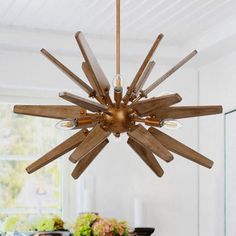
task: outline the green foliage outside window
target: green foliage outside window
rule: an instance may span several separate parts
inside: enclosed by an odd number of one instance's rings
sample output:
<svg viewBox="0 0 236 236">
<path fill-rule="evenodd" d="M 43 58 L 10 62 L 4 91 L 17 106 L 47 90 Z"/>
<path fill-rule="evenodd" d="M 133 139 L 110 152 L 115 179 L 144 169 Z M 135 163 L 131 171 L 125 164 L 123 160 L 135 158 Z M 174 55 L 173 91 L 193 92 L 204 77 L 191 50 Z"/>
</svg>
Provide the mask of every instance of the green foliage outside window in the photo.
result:
<svg viewBox="0 0 236 236">
<path fill-rule="evenodd" d="M 1 168 L 0 177 L 0 219 L 10 214 L 15 214 L 15 212 L 28 214 L 37 213 L 59 213 L 61 210 L 61 179 L 60 162 L 53 163 L 30 175 L 26 173 L 25 169 L 27 165 L 47 152 L 63 140 L 64 133 L 59 130 L 55 129 L 54 125 L 58 121 L 49 119 L 19 115 L 12 113 L 12 107 L 8 104 L 0 104 L 0 114 L 1 126 L 2 128 L 0 134 L 0 164 Z"/>
</svg>

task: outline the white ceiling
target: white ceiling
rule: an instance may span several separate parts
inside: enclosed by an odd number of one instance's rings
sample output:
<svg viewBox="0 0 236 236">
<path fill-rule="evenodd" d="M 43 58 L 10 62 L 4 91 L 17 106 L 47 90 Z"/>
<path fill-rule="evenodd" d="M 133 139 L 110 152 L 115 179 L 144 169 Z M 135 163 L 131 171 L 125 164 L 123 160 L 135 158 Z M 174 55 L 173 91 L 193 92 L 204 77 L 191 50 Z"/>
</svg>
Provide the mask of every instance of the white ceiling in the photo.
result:
<svg viewBox="0 0 236 236">
<path fill-rule="evenodd" d="M 184 48 L 188 49 L 194 46 L 201 50 L 208 50 L 225 41 L 226 40 L 233 39 L 224 46 L 229 47 L 235 41 L 232 37 L 236 36 L 236 0 L 121 0 L 122 34 L 122 39 L 129 39 L 139 41 L 152 42 L 157 35 L 161 32 L 165 35 L 163 42 L 164 46 Z M 115 0 L 0 0 L 0 29 L 13 28 L 28 30 L 34 30 L 48 32 L 66 33 L 81 30 L 90 35 L 101 37 L 114 37 L 115 29 Z M 223 54 L 222 45 L 222 43 L 220 48 Z"/>
</svg>

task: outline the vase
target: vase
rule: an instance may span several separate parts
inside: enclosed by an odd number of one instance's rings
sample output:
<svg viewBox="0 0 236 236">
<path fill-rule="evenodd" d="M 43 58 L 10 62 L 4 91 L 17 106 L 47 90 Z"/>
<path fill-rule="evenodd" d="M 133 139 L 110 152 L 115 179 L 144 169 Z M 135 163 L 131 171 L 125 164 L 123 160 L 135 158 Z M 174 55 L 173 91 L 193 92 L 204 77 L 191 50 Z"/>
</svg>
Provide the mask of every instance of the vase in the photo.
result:
<svg viewBox="0 0 236 236">
<path fill-rule="evenodd" d="M 147 227 L 138 227 L 134 229 L 134 232 L 135 236 L 150 236 L 155 230 L 155 228 Z"/>
<path fill-rule="evenodd" d="M 69 236 L 72 234 L 68 231 L 66 230 L 63 230 L 59 231 L 37 231 L 30 235 L 31 236 Z"/>
<path fill-rule="evenodd" d="M 0 232 L 0 236 L 71 236 L 71 233 L 69 231 L 65 230 L 60 230 L 62 231 L 34 231 L 20 232 L 18 231 L 8 232 L 2 233 L 4 232 Z"/>
</svg>

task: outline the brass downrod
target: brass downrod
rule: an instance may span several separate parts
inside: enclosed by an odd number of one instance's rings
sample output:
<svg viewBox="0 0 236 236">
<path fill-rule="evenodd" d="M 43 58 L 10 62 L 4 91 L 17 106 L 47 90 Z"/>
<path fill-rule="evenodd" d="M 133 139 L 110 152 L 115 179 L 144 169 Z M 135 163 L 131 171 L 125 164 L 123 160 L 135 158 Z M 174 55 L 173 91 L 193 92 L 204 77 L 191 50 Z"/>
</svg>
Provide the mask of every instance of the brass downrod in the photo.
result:
<svg viewBox="0 0 236 236">
<path fill-rule="evenodd" d="M 116 76 L 120 77 L 120 0 L 116 0 Z M 119 86 L 119 84 L 116 84 L 116 86 Z M 118 81 L 116 82 L 120 83 Z M 119 81 L 119 78 L 117 78 L 118 79 Z"/>
<path fill-rule="evenodd" d="M 119 109 L 122 98 L 122 91 L 120 73 L 120 0 L 116 0 L 116 78 L 114 92 L 114 98 L 116 107 Z"/>
</svg>

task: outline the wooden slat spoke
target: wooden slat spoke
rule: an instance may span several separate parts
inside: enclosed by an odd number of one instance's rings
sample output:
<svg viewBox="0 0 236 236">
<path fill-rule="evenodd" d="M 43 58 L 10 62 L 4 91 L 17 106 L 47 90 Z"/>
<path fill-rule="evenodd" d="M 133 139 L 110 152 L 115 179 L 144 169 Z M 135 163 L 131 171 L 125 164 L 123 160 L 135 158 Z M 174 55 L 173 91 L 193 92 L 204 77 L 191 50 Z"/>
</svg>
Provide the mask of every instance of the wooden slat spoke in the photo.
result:
<svg viewBox="0 0 236 236">
<path fill-rule="evenodd" d="M 78 179 L 80 176 L 86 169 L 91 163 L 95 158 L 109 142 L 108 139 L 106 139 L 100 144 L 96 147 L 90 152 L 81 160 L 78 162 L 72 173 L 72 177 L 75 179 Z"/>
<path fill-rule="evenodd" d="M 170 94 L 172 95 L 168 95 L 157 97 L 153 97 L 155 98 L 148 99 L 134 103 L 133 103 L 130 105 L 129 106 L 130 108 L 135 110 L 139 115 L 144 115 L 162 107 L 167 107 L 177 103 L 181 101 L 183 99 L 177 94 Z"/>
<path fill-rule="evenodd" d="M 183 59 L 167 72 L 159 78 L 146 89 L 142 92 L 142 96 L 146 96 L 158 86 L 163 82 L 170 76 L 186 63 L 197 54 L 197 51 L 195 50 L 193 51 Z"/>
<path fill-rule="evenodd" d="M 150 150 L 159 157 L 167 162 L 169 162 L 174 159 L 173 158 L 172 154 L 154 137 L 153 136 L 152 134 L 141 125 L 137 125 L 135 129 L 131 131 L 128 131 L 127 133 L 130 138 L 137 142 L 141 145 Z"/>
<path fill-rule="evenodd" d="M 140 89 L 141 91 L 143 87 L 149 76 L 153 69 L 155 65 L 155 62 L 154 61 L 150 61 L 145 69 L 138 82 L 135 88 L 135 96 L 137 96 L 140 91 Z"/>
<path fill-rule="evenodd" d="M 135 77 L 128 89 L 126 94 L 124 98 L 123 99 L 124 103 L 127 104 L 131 96 L 134 91 L 137 84 L 147 65 L 151 59 L 157 48 L 160 42 L 164 35 L 163 34 L 159 34 L 151 48 L 144 60 Z"/>
<path fill-rule="evenodd" d="M 164 173 L 163 169 L 162 168 L 158 162 L 155 157 L 150 150 L 144 147 L 138 143 L 133 140 L 129 138 L 127 142 L 130 146 L 138 155 L 149 167 L 157 176 L 161 177 Z"/>
<path fill-rule="evenodd" d="M 66 153 L 72 150 L 80 144 L 86 137 L 88 131 L 84 130 L 75 134 L 54 148 L 46 154 L 34 162 L 26 168 L 26 170 L 29 174 L 34 172 L 43 167 L 49 163 L 55 160 Z"/>
<path fill-rule="evenodd" d="M 214 163 L 209 159 L 199 153 L 188 147 L 182 143 L 167 135 L 155 128 L 151 127 L 150 129 L 149 127 L 149 132 L 161 143 L 169 150 L 181 156 L 185 157 L 185 158 L 194 162 L 205 167 L 210 168 L 212 167 Z"/>
<path fill-rule="evenodd" d="M 106 106 L 92 101 L 81 97 L 67 92 L 62 92 L 58 94 L 60 95 L 59 96 L 64 99 L 79 106 L 80 106 L 85 109 L 93 112 L 97 112 L 106 111 L 108 107 Z"/>
<path fill-rule="evenodd" d="M 92 96 L 94 94 L 93 89 L 89 86 L 76 75 L 70 70 L 65 66 L 58 60 L 46 50 L 45 49 L 41 49 L 41 52 L 55 65 L 63 72 L 74 82 L 90 96 Z"/>
<path fill-rule="evenodd" d="M 152 115 L 155 115 L 156 118 L 161 119 L 171 118 L 175 119 L 179 119 L 193 117 L 204 116 L 218 114 L 222 113 L 222 106 L 181 106 L 177 107 L 172 107 L 162 108 L 158 110 L 155 112 L 151 112 Z"/>
<path fill-rule="evenodd" d="M 110 132 L 106 131 L 102 128 L 101 128 L 100 124 L 97 124 L 91 131 L 87 137 L 84 140 L 75 150 L 71 155 L 69 159 L 74 163 L 81 160 L 91 151 L 98 145 L 104 141 L 110 134 Z"/>
<path fill-rule="evenodd" d="M 102 97 L 106 97 L 107 93 L 108 90 L 109 92 L 110 86 L 110 85 L 106 77 L 99 64 L 90 47 L 89 46 L 87 41 L 84 36 L 82 32 L 77 32 L 75 36 L 76 39 L 84 58 L 89 71 L 91 72 L 88 72 L 93 74 L 93 76 L 91 78 L 94 80 L 91 85 L 94 84 L 94 90 L 96 86 L 96 92 L 98 92 L 99 96 Z"/>
<path fill-rule="evenodd" d="M 63 119 L 76 118 L 80 117 L 80 112 L 81 108 L 78 106 L 55 105 L 15 105 L 14 108 L 14 113 L 27 115 L 43 117 L 50 118 L 59 119 Z"/>
<path fill-rule="evenodd" d="M 96 82 L 95 84 L 96 79 L 94 75 L 89 69 L 88 64 L 87 66 L 86 62 L 83 62 L 81 67 L 90 84 L 94 90 L 95 92 L 95 97 L 101 104 L 105 104 L 105 99 L 99 95 L 99 89 L 96 84 Z"/>
</svg>

